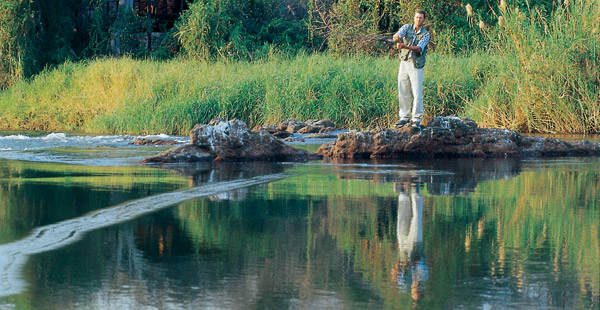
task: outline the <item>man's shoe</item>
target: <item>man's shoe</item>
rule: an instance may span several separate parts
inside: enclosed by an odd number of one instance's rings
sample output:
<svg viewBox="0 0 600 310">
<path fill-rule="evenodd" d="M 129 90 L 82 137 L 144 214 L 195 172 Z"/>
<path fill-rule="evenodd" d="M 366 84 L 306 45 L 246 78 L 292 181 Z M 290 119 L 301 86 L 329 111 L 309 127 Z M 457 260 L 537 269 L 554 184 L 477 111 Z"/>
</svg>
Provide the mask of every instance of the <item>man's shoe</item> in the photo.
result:
<svg viewBox="0 0 600 310">
<path fill-rule="evenodd" d="M 402 127 L 410 122 L 407 120 L 401 120 L 398 122 L 393 126 L 398 127 Z"/>
<path fill-rule="evenodd" d="M 420 123 L 420 121 L 415 121 L 417 122 L 413 122 L 411 126 L 412 127 L 420 129 L 421 128 Z"/>
</svg>

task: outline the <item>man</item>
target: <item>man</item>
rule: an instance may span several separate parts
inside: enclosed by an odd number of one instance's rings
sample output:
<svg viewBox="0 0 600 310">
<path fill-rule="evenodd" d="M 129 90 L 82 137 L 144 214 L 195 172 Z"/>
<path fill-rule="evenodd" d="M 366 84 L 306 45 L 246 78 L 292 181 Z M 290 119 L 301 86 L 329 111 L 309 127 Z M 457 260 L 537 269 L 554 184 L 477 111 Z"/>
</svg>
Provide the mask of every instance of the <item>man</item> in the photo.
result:
<svg viewBox="0 0 600 310">
<path fill-rule="evenodd" d="M 401 127 L 412 121 L 412 126 L 420 128 L 420 124 L 423 113 L 423 69 L 425 65 L 427 46 L 430 40 L 430 34 L 423 26 L 425 19 L 425 12 L 422 10 L 415 10 L 414 24 L 404 24 L 393 37 L 394 42 L 397 42 L 396 48 L 400 50 L 399 54 L 401 59 L 399 68 L 398 79 L 399 109 L 399 113 L 400 121 L 394 125 L 397 127 Z"/>
</svg>

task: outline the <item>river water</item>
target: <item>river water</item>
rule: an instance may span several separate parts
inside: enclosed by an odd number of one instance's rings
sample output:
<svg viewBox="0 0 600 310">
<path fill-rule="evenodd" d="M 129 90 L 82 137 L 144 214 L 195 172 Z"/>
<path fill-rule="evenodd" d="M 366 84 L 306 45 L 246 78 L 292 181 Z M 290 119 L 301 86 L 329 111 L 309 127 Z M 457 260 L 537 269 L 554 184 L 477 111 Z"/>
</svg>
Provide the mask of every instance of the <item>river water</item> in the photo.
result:
<svg viewBox="0 0 600 310">
<path fill-rule="evenodd" d="M 297 163 L 210 163 L 144 166 L 136 163 L 142 158 L 155 154 L 168 147 L 131 145 L 136 136 L 92 136 L 57 133 L 0 133 L 0 309 L 427 309 L 599 309 L 600 303 L 600 158 L 506 159 L 464 159 L 409 161 L 316 161 Z M 148 136 L 144 137 L 190 142 L 188 137 Z M 302 144 L 297 147 L 315 150 L 316 145 Z"/>
</svg>

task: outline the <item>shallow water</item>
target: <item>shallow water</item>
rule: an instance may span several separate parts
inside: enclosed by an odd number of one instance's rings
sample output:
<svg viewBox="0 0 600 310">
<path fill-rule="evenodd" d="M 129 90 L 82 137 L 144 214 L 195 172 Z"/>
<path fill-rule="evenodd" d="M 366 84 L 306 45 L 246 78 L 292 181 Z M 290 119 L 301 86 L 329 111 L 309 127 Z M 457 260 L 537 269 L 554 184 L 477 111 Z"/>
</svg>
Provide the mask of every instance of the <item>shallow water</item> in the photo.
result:
<svg viewBox="0 0 600 310">
<path fill-rule="evenodd" d="M 316 161 L 305 163 L 208 163 L 188 165 L 140 166 L 136 162 L 165 148 L 129 145 L 136 137 L 125 136 L 17 135 L 11 133 L 0 137 L 0 186 L 0 309 L 183 309 L 192 308 L 236 309 L 328 309 L 384 308 L 455 309 L 598 309 L 600 292 L 600 158 L 589 158 L 404 161 Z M 186 137 L 161 137 L 185 142 Z"/>
</svg>

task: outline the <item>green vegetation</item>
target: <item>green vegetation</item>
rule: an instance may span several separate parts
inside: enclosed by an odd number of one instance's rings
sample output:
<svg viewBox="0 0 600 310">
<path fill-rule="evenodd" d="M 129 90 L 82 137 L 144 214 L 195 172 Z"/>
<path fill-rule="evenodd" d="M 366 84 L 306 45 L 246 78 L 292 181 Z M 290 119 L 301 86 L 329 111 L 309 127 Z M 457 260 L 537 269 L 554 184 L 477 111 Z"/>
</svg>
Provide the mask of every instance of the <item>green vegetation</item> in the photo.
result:
<svg viewBox="0 0 600 310">
<path fill-rule="evenodd" d="M 157 133 L 186 134 L 195 123 L 205 123 L 215 117 L 243 119 L 251 126 L 278 122 L 285 119 L 331 119 L 337 126 L 349 128 L 387 127 L 396 121 L 396 81 L 397 62 L 385 47 L 372 39 L 375 35 L 392 32 L 402 23 L 409 22 L 413 8 L 423 7 L 429 11 L 428 26 L 433 35 L 425 78 L 425 121 L 434 116 L 455 114 L 472 118 L 482 126 L 507 128 L 525 132 L 568 133 L 600 133 L 600 23 L 599 0 L 579 0 L 558 5 L 550 1 L 501 1 L 494 5 L 474 0 L 467 11 L 460 2 L 450 1 L 440 5 L 413 2 L 399 3 L 384 1 L 292 1 L 286 10 L 278 0 L 247 1 L 193 1 L 158 50 L 146 51 L 138 43 L 139 34 L 150 31 L 149 21 L 124 11 L 107 20 L 101 5 L 85 26 L 91 34 L 87 46 L 67 49 L 73 54 L 56 53 L 54 58 L 42 58 L 26 36 L 31 29 L 26 18 L 21 21 L 17 18 L 29 10 L 44 12 L 45 7 L 33 0 L 32 7 L 9 1 L 1 16 L 0 58 L 4 57 L 0 86 L 13 85 L 0 93 L 0 129 L 11 129 L 77 131 L 113 133 Z M 25 60 L 32 58 L 51 67 L 27 79 L 36 70 Z M 73 42 L 75 37 L 65 35 L 44 48 L 49 51 L 61 51 L 56 42 Z M 116 40 L 122 44 L 117 59 L 109 44 Z M 67 26 L 75 21 L 61 20 Z M 82 5 L 83 0 L 69 0 Z"/>
<path fill-rule="evenodd" d="M 195 123 L 206 123 L 216 116 L 226 119 L 238 118 L 246 121 L 250 126 L 277 122 L 284 119 L 331 119 L 339 126 L 354 128 L 389 126 L 396 119 L 396 82 L 397 60 L 389 58 L 359 57 L 336 57 L 320 54 L 298 56 L 291 59 L 275 56 L 265 61 L 251 62 L 206 62 L 187 60 L 173 60 L 164 62 L 126 58 L 113 58 L 83 63 L 68 63 L 39 75 L 30 82 L 20 82 L 0 95 L 0 128 L 37 130 L 105 132 L 116 133 L 150 133 L 187 134 Z M 460 109 L 459 100 L 469 100 L 484 81 L 480 74 L 486 67 L 483 55 L 457 58 L 432 54 L 430 61 L 430 71 L 439 71 L 438 78 L 428 77 L 426 83 L 427 115 L 452 114 Z"/>
<path fill-rule="evenodd" d="M 598 0 L 581 0 L 557 9 L 550 19 L 538 11 L 531 11 L 524 13 L 515 8 L 508 7 L 501 10 L 503 17 L 501 25 L 488 33 L 493 44 L 490 56 L 501 59 L 486 87 L 481 89 L 481 96 L 468 104 L 468 114 L 485 126 L 497 126 L 527 132 L 598 133 L 600 129 L 600 15 Z"/>
<path fill-rule="evenodd" d="M 30 14 L 29 3 L 25 1 L 8 0 L 0 2 L 0 90 L 8 86 L 15 81 L 20 80 L 32 74 L 31 69 L 33 63 L 33 59 L 30 48 L 29 26 L 26 17 Z"/>
</svg>

